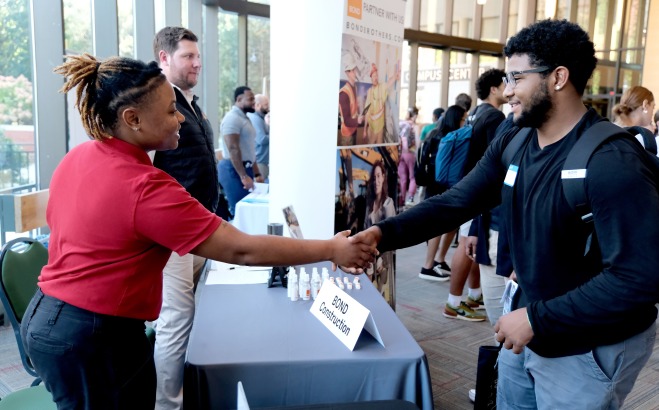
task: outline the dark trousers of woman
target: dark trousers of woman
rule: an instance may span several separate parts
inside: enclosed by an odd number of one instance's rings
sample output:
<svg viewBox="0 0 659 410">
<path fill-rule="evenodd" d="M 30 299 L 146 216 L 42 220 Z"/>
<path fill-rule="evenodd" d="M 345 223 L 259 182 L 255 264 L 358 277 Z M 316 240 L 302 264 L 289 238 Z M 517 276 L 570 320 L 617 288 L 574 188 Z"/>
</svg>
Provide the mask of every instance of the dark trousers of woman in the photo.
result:
<svg viewBox="0 0 659 410">
<path fill-rule="evenodd" d="M 24 346 L 45 386 L 51 393 L 59 409 L 153 409 L 155 405 L 156 378 L 152 347 L 145 334 L 144 320 L 116 317 L 99 314 L 75 307 L 58 299 L 48 296 L 37 290 L 22 320 L 21 332 Z"/>
</svg>

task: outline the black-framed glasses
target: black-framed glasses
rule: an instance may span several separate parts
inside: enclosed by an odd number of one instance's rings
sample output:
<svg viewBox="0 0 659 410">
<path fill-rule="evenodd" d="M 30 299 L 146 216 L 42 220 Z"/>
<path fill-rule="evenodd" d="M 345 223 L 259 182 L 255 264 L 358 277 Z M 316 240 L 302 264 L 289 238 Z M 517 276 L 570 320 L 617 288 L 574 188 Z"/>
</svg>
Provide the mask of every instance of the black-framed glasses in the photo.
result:
<svg viewBox="0 0 659 410">
<path fill-rule="evenodd" d="M 517 76 L 524 74 L 535 73 L 542 73 L 551 69 L 547 66 L 541 66 L 536 68 L 520 71 L 513 71 L 506 73 L 506 77 L 501 77 L 506 88 L 509 84 L 514 88 L 516 85 Z"/>
</svg>

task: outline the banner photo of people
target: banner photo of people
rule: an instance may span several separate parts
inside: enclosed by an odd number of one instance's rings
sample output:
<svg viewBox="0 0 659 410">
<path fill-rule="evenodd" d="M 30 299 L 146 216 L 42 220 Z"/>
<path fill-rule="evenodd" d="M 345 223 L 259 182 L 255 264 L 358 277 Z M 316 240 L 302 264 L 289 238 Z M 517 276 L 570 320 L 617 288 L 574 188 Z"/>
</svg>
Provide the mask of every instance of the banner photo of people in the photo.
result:
<svg viewBox="0 0 659 410">
<path fill-rule="evenodd" d="M 335 202 L 335 232 L 349 229 L 354 234 L 396 214 L 400 203 L 398 170 L 400 142 L 399 119 L 402 46 L 403 42 L 405 0 L 380 0 L 375 4 L 365 0 L 346 0 L 342 41 L 338 99 L 337 158 L 337 178 Z M 387 252 L 378 258 L 373 268 L 368 270 L 367 275 L 392 308 L 395 309 L 395 252 Z"/>
<path fill-rule="evenodd" d="M 394 199 L 397 188 L 396 170 L 398 159 L 398 151 L 397 146 L 387 146 L 350 148 L 337 150 L 337 179 L 335 195 L 335 232 L 350 230 L 353 235 L 389 217 L 396 215 L 398 208 Z M 372 268 L 368 269 L 366 273 L 376 287 L 387 301 L 395 305 L 395 283 L 394 279 L 395 265 L 395 255 L 393 251 L 381 254 Z"/>
</svg>

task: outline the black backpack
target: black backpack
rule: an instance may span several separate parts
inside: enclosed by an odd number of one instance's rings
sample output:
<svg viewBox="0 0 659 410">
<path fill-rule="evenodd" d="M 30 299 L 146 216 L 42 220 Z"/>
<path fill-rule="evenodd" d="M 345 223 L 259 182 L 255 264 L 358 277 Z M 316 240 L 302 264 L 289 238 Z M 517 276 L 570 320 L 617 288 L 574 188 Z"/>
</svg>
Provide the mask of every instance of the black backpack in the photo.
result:
<svg viewBox="0 0 659 410">
<path fill-rule="evenodd" d="M 625 127 L 625 129 L 635 136 L 640 135 L 643 142 L 642 144 L 646 150 L 657 156 L 657 145 L 656 141 L 655 136 L 650 130 L 644 127 L 638 126 L 631 126 L 629 127 Z"/>
<path fill-rule="evenodd" d="M 635 142 L 639 143 L 627 129 L 618 126 L 604 119 L 588 128 L 571 149 L 564 164 L 561 175 L 564 194 L 568 203 L 584 222 L 592 222 L 592 214 L 589 202 L 586 195 L 585 180 L 587 165 L 592 155 L 600 145 L 612 138 L 632 138 Z M 531 134 L 532 128 L 522 128 L 509 142 L 502 155 L 502 162 L 506 169 L 511 165 L 516 154 Z M 654 155 L 646 144 L 645 150 L 653 166 L 653 170 L 659 186 L 659 159 L 656 155 L 656 143 Z"/>
<path fill-rule="evenodd" d="M 438 127 L 436 127 L 428 133 L 417 152 L 414 170 L 414 176 L 416 184 L 420 186 L 428 186 L 435 182 L 435 158 L 437 154 L 439 145 L 441 138 Z"/>
</svg>

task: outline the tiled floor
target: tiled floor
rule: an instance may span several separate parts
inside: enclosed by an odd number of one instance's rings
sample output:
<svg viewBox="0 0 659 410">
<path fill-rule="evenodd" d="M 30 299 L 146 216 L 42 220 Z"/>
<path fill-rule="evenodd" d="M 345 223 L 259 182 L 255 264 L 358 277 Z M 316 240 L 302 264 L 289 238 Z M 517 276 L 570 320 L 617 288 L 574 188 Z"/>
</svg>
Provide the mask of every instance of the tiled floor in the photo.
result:
<svg viewBox="0 0 659 410">
<path fill-rule="evenodd" d="M 474 323 L 445 318 L 441 314 L 441 309 L 447 298 L 449 282 L 432 282 L 420 279 L 418 275 L 426 250 L 425 243 L 411 248 L 397 251 L 397 279 L 396 283 L 397 306 L 396 313 L 427 354 L 433 387 L 435 409 L 463 410 L 474 408 L 467 398 L 468 390 L 475 386 L 477 353 L 478 346 L 493 343 L 493 332 L 487 322 Z M 11 327 L 0 327 L 0 398 L 9 392 L 29 386 L 33 379 L 23 370 Z M 632 392 L 626 402 L 625 409 L 659 409 L 659 350 L 655 346 L 655 351 L 639 378 Z M 451 249 L 448 260 L 449 264 L 453 249 Z"/>
</svg>

